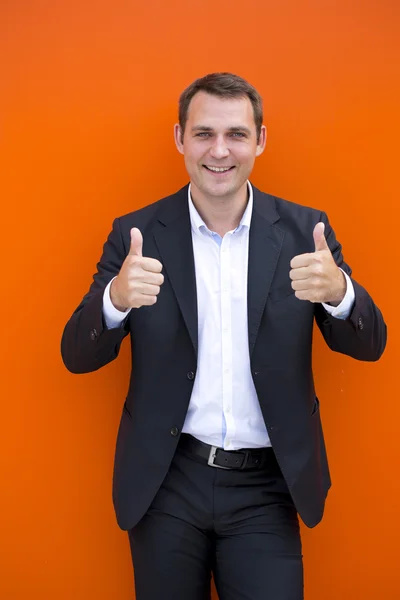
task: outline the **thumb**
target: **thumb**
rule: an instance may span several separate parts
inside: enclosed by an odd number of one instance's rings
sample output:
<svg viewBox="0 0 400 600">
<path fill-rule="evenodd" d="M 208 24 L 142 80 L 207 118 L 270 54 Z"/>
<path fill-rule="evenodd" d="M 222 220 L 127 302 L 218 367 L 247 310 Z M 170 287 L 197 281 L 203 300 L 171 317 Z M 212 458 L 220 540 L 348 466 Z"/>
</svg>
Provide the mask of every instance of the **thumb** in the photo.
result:
<svg viewBox="0 0 400 600">
<path fill-rule="evenodd" d="M 325 225 L 323 222 L 319 222 L 315 227 L 313 232 L 313 236 L 315 245 L 315 251 L 317 252 L 318 251 L 329 250 L 329 247 L 326 241 L 324 232 L 325 230 Z"/>
<path fill-rule="evenodd" d="M 131 242 L 130 247 L 129 254 L 133 256 L 137 256 L 142 257 L 142 253 L 143 239 L 142 235 L 139 229 L 137 228 L 132 228 L 130 232 L 131 236 Z"/>
</svg>

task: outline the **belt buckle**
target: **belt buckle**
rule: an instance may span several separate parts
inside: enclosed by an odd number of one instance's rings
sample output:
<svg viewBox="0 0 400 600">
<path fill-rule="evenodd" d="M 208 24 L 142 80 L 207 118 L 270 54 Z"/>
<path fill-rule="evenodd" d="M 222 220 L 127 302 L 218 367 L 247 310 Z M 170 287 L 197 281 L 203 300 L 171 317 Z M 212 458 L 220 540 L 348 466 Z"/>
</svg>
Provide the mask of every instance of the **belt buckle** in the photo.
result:
<svg viewBox="0 0 400 600">
<path fill-rule="evenodd" d="M 217 468 L 228 470 L 231 470 L 230 467 L 225 467 L 214 463 L 215 458 L 218 447 L 214 446 L 211 446 L 211 447 L 208 459 L 208 465 L 212 467 Z"/>
</svg>

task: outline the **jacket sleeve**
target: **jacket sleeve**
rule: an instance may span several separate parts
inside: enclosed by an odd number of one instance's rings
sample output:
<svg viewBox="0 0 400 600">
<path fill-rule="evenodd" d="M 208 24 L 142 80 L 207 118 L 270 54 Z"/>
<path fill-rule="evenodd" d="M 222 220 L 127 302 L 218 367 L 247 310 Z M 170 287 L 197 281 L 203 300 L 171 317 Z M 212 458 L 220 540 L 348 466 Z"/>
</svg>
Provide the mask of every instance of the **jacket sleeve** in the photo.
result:
<svg viewBox="0 0 400 600">
<path fill-rule="evenodd" d="M 115 359 L 118 355 L 122 341 L 129 331 L 129 320 L 125 321 L 120 327 L 108 330 L 103 317 L 103 296 L 105 288 L 111 279 L 118 274 L 128 252 L 124 246 L 120 226 L 119 219 L 115 219 L 112 230 L 104 246 L 102 255 L 89 290 L 65 326 L 61 343 L 61 352 L 63 361 L 68 370 L 74 373 L 85 373 L 97 370 Z"/>
<path fill-rule="evenodd" d="M 328 314 L 320 303 L 315 305 L 315 316 L 317 324 L 329 348 L 333 350 L 363 361 L 375 361 L 380 358 L 385 348 L 387 339 L 387 328 L 381 313 L 366 290 L 352 278 L 355 292 L 355 302 L 349 317 L 343 321 Z M 325 224 L 325 237 L 337 265 L 351 277 L 352 270 L 343 260 L 341 245 L 337 240 L 334 232 L 325 213 L 321 213 L 321 219 Z"/>
</svg>

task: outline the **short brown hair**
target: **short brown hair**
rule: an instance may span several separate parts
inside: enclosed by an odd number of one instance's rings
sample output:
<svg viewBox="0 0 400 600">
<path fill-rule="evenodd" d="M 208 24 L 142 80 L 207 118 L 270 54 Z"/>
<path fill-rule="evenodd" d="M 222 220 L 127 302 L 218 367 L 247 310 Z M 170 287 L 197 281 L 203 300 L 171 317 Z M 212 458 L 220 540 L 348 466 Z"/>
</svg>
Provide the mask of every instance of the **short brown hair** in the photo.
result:
<svg viewBox="0 0 400 600">
<path fill-rule="evenodd" d="M 244 79 L 234 74 L 226 72 L 219 72 L 209 74 L 196 80 L 187 87 L 182 93 L 179 100 L 179 122 L 183 136 L 185 129 L 190 103 L 193 98 L 198 92 L 203 91 L 209 94 L 223 98 L 233 98 L 248 97 L 253 107 L 255 126 L 256 124 L 257 139 L 259 139 L 263 120 L 263 113 L 262 98 L 255 88 Z"/>
</svg>

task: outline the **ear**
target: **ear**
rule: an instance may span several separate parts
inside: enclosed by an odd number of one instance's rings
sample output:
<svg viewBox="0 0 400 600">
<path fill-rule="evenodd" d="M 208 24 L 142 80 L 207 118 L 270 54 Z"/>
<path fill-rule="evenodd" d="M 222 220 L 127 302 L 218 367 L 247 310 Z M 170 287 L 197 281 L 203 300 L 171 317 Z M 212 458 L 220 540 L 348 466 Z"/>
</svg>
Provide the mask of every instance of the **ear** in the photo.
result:
<svg viewBox="0 0 400 600">
<path fill-rule="evenodd" d="M 183 135 L 182 130 L 179 124 L 175 124 L 174 127 L 174 136 L 175 144 L 179 152 L 182 154 L 184 153 L 183 144 Z"/>
<path fill-rule="evenodd" d="M 267 134 L 266 126 L 262 125 L 259 138 L 257 145 L 256 152 L 256 156 L 260 156 L 263 152 L 266 146 Z"/>
</svg>

